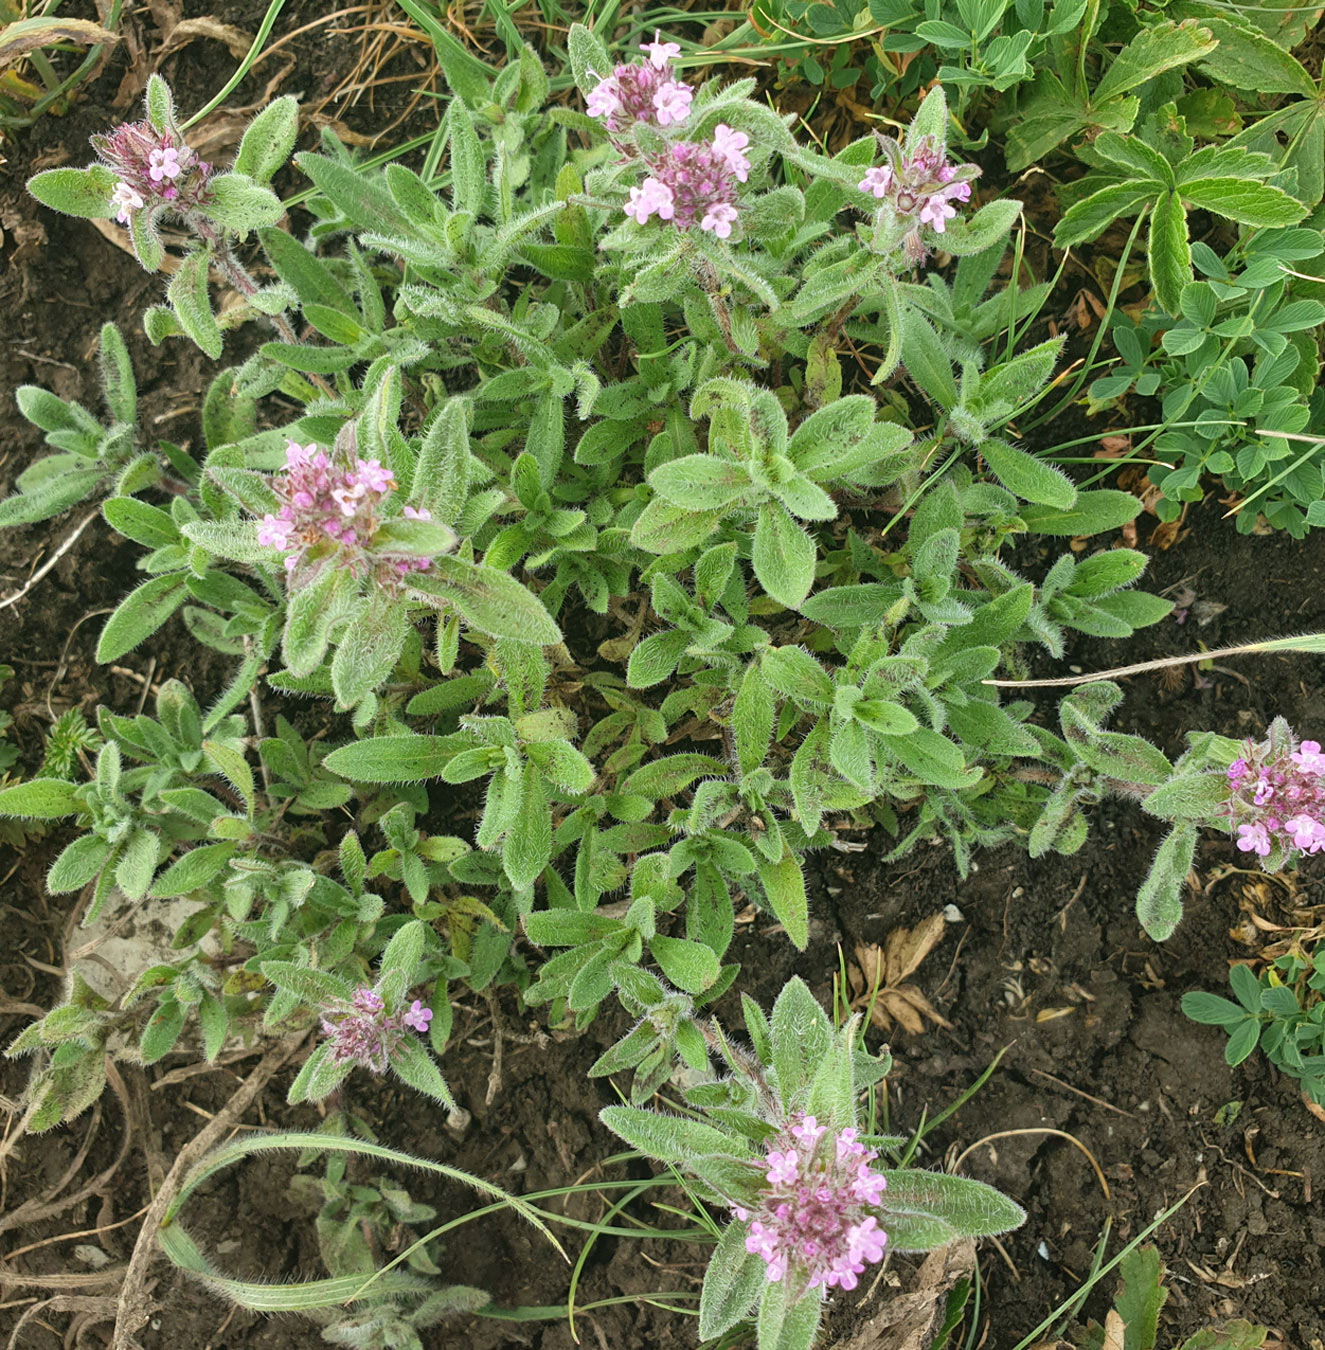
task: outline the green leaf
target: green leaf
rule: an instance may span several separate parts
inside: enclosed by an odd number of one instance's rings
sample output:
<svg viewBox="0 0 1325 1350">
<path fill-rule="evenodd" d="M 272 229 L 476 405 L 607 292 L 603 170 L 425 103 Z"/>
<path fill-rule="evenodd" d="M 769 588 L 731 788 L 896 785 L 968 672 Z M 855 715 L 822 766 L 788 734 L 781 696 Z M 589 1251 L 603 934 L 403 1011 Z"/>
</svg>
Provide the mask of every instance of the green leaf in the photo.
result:
<svg viewBox="0 0 1325 1350">
<path fill-rule="evenodd" d="M 205 208 L 205 214 L 225 230 L 240 236 L 245 236 L 260 228 L 273 226 L 284 214 L 284 205 L 270 188 L 254 182 L 245 175 L 236 172 L 216 175 L 209 182 L 211 197 Z"/>
<path fill-rule="evenodd" d="M 718 758 L 696 753 L 685 753 L 665 757 L 648 763 L 630 775 L 623 785 L 623 791 L 656 800 L 675 795 L 701 777 L 713 777 L 726 778 L 730 772 L 729 766 Z"/>
<path fill-rule="evenodd" d="M 1149 271 L 1157 302 L 1170 315 L 1180 314 L 1182 289 L 1193 281 L 1185 211 L 1178 193 L 1171 190 L 1160 197 L 1151 216 L 1148 246 Z"/>
<path fill-rule="evenodd" d="M 1181 1000 L 1181 1008 L 1184 1015 L 1196 1022 L 1209 1025 L 1232 1026 L 1241 1022 L 1249 1016 L 1246 1010 L 1226 998 L 1203 991 L 1194 991 L 1184 994 Z"/>
<path fill-rule="evenodd" d="M 779 502 L 765 502 L 760 508 L 754 535 L 752 558 L 753 569 L 760 584 L 771 597 L 791 609 L 795 609 L 806 599 L 813 585 L 816 551 L 814 542 Z"/>
<path fill-rule="evenodd" d="M 800 862 L 786 843 L 779 862 L 773 863 L 761 858 L 758 865 L 759 876 L 771 909 L 798 950 L 804 950 L 808 944 L 808 906 L 804 877 Z"/>
<path fill-rule="evenodd" d="M 158 836 L 150 829 L 138 828 L 130 836 L 116 866 L 115 881 L 125 896 L 134 901 L 141 900 L 146 894 L 151 883 L 159 853 Z"/>
<path fill-rule="evenodd" d="M 681 551 L 702 545 L 715 528 L 722 515 L 721 511 L 694 511 L 655 496 L 646 506 L 637 518 L 631 530 L 630 541 L 632 545 L 654 554 L 664 554 Z"/>
<path fill-rule="evenodd" d="M 649 635 L 631 651 L 627 664 L 627 681 L 631 688 L 640 689 L 652 687 L 671 677 L 690 642 L 689 634 L 675 630 Z"/>
<path fill-rule="evenodd" d="M 719 957 L 706 945 L 700 942 L 657 935 L 649 942 L 650 950 L 664 976 L 675 986 L 685 992 L 696 995 L 701 994 L 715 983 L 720 973 Z"/>
<path fill-rule="evenodd" d="M 741 499 L 752 487 L 749 472 L 742 463 L 708 454 L 695 454 L 671 461 L 655 469 L 649 476 L 649 485 L 663 498 L 690 511 L 719 510 Z"/>
<path fill-rule="evenodd" d="M 740 684 L 733 707 L 731 725 L 740 770 L 743 775 L 748 775 L 761 766 L 768 751 L 774 724 L 774 705 L 771 690 L 763 678 L 758 663 L 752 662 L 747 668 Z"/>
<path fill-rule="evenodd" d="M 887 1183 L 880 1209 L 880 1225 L 888 1234 L 890 1248 L 901 1251 L 927 1251 L 962 1237 L 994 1236 L 1020 1226 L 1027 1216 L 1020 1206 L 990 1186 L 971 1179 L 938 1172 L 908 1169 L 884 1171 Z"/>
<path fill-rule="evenodd" d="M 448 107 L 446 118 L 451 158 L 453 210 L 478 216 L 482 211 L 486 192 L 486 162 L 470 112 L 461 99 L 453 99 Z"/>
<path fill-rule="evenodd" d="M 336 310 L 357 321 L 360 316 L 349 293 L 317 257 L 290 235 L 276 228 L 260 229 L 258 237 L 264 251 L 280 279 L 292 288 L 302 304 L 317 304 Z"/>
<path fill-rule="evenodd" d="M 945 410 L 950 410 L 957 404 L 959 395 L 950 360 L 934 328 L 917 309 L 907 307 L 902 313 L 902 360 L 907 372 L 925 395 Z"/>
<path fill-rule="evenodd" d="M 260 969 L 264 978 L 279 989 L 293 994 L 303 1003 L 315 1008 L 338 1003 L 350 1003 L 355 989 L 349 982 L 328 972 L 285 961 L 267 960 L 260 963 Z"/>
<path fill-rule="evenodd" d="M 167 288 L 167 297 L 183 331 L 211 359 L 218 360 L 222 353 L 222 335 L 212 311 L 208 287 L 210 252 L 206 249 L 196 249 L 185 256 Z"/>
<path fill-rule="evenodd" d="M 1225 1060 L 1231 1067 L 1241 1063 L 1255 1050 L 1259 1040 L 1262 1028 L 1260 1023 L 1253 1019 L 1246 1019 L 1231 1031 L 1229 1040 L 1225 1048 Z"/>
<path fill-rule="evenodd" d="M 1023 450 L 996 439 L 989 439 L 978 445 L 978 452 L 1006 488 L 1025 501 L 1065 510 L 1073 506 L 1077 497 L 1077 490 L 1060 470 Z"/>
<path fill-rule="evenodd" d="M 231 746 L 212 740 L 203 740 L 204 761 L 210 771 L 219 773 L 242 795 L 249 818 L 253 815 L 255 801 L 252 771 L 242 753 Z"/>
<path fill-rule="evenodd" d="M 1295 58 L 1263 33 L 1249 25 L 1209 14 L 1202 16 L 1201 23 L 1219 43 L 1215 52 L 1201 62 L 1201 71 L 1219 83 L 1259 94 L 1294 94 L 1304 99 L 1315 99 L 1316 89 L 1311 76 Z"/>
<path fill-rule="evenodd" d="M 1189 203 L 1244 225 L 1259 227 L 1281 227 L 1294 224 L 1306 215 L 1308 207 L 1284 191 L 1267 183 L 1232 177 L 1211 177 L 1182 182 L 1180 189 L 1182 197 Z"/>
<path fill-rule="evenodd" d="M 709 1260 L 700 1296 L 698 1335 L 704 1341 L 720 1337 L 748 1314 L 766 1283 L 765 1264 L 757 1254 L 748 1252 L 744 1246 L 748 1225 L 732 1223 L 725 1228 Z"/>
<path fill-rule="evenodd" d="M 390 1055 L 391 1068 L 407 1085 L 429 1097 L 440 1102 L 453 1111 L 457 1109 L 457 1104 L 438 1067 L 421 1042 L 412 1038 L 407 1038 L 398 1043 Z"/>
<path fill-rule="evenodd" d="M 185 574 L 174 573 L 154 577 L 140 585 L 123 600 L 109 618 L 99 638 L 96 659 L 100 664 L 108 664 L 116 661 L 160 628 L 188 596 Z"/>
<path fill-rule="evenodd" d="M 16 493 L 0 501 L 0 527 L 34 523 L 51 518 L 86 498 L 108 476 L 103 468 L 72 470 L 48 481 L 30 491 Z"/>
<path fill-rule="evenodd" d="M 666 1115 L 636 1107 L 608 1106 L 599 1113 L 600 1120 L 631 1147 L 655 1161 L 679 1163 L 712 1157 L 751 1157 L 752 1148 L 748 1141 L 687 1117 Z"/>
<path fill-rule="evenodd" d="M 587 94 L 603 79 L 609 75 L 614 64 L 605 46 L 597 34 L 583 24 L 576 22 L 570 28 L 567 47 L 574 79 L 581 92 Z"/>
<path fill-rule="evenodd" d="M 427 573 L 414 573 L 405 579 L 408 587 L 428 599 L 440 599 L 453 605 L 473 627 L 494 637 L 505 637 L 546 646 L 561 641 L 561 632 L 537 596 L 508 574 L 452 556 L 437 556 Z"/>
<path fill-rule="evenodd" d="M 156 899 L 168 899 L 189 894 L 208 884 L 223 872 L 235 851 L 235 845 L 229 842 L 197 846 L 187 851 L 158 877 L 152 889 L 152 897 Z"/>
<path fill-rule="evenodd" d="M 1159 188 L 1159 184 L 1126 182 L 1109 185 L 1073 204 L 1058 221 L 1054 230 L 1054 242 L 1057 247 L 1068 248 L 1096 237 L 1117 217 L 1134 213 L 1155 196 Z"/>
<path fill-rule="evenodd" d="M 165 511 L 130 497 L 118 496 L 107 499 L 102 506 L 102 515 L 116 532 L 151 550 L 180 542 L 180 532 L 173 518 Z"/>
<path fill-rule="evenodd" d="M 347 780 L 365 783 L 413 783 L 439 777 L 448 762 L 457 752 L 457 748 L 449 738 L 414 735 L 376 737 L 345 746 L 331 752 L 322 763 L 328 770 Z"/>
<path fill-rule="evenodd" d="M 111 853 L 111 846 L 97 835 L 82 835 L 70 842 L 59 855 L 49 870 L 46 881 L 48 891 L 52 894 L 62 894 L 78 890 L 95 877 Z"/>
<path fill-rule="evenodd" d="M 1098 109 L 1160 73 L 1210 54 L 1217 45 L 1209 30 L 1188 19 L 1179 23 L 1166 20 L 1145 28 L 1108 63 L 1103 79 L 1091 95 L 1092 106 Z"/>
<path fill-rule="evenodd" d="M 114 215 L 111 198 L 118 181 L 117 175 L 108 167 L 98 164 L 83 169 L 69 168 L 51 169 L 38 174 L 28 180 L 27 191 L 43 204 L 64 214 L 86 218 L 108 218 Z"/>
<path fill-rule="evenodd" d="M 1065 510 L 1046 506 L 1031 505 L 1022 511 L 1021 516 L 1029 533 L 1059 536 L 1088 536 L 1117 530 L 1135 518 L 1141 510 L 1141 501 L 1129 493 L 1114 489 L 1097 489 L 1080 492 L 1073 507 Z"/>
<path fill-rule="evenodd" d="M 758 1350 L 810 1350 L 817 1335 L 822 1315 L 823 1301 L 814 1290 L 798 1297 L 789 1280 L 785 1280 L 766 1284 L 760 1303 L 756 1331 Z"/>
<path fill-rule="evenodd" d="M 98 365 L 103 391 L 107 406 L 116 421 L 131 427 L 136 419 L 136 388 L 132 366 L 124 340 L 114 324 L 108 321 L 101 327 L 98 345 Z"/>
<path fill-rule="evenodd" d="M 234 162 L 234 170 L 260 184 L 266 184 L 287 161 L 295 143 L 298 131 L 298 102 L 293 96 L 287 95 L 274 100 L 245 129 Z"/>
<path fill-rule="evenodd" d="M 378 593 L 352 620 L 340 640 L 331 667 L 332 686 L 338 703 L 342 708 L 353 708 L 388 677 L 400 658 L 409 628 L 406 604 L 400 600 L 393 601 Z"/>
<path fill-rule="evenodd" d="M 776 691 L 789 698 L 826 707 L 833 701 L 834 688 L 831 678 L 815 658 L 802 648 L 793 646 L 767 648 L 761 659 L 761 668 L 765 679 Z"/>
<path fill-rule="evenodd" d="M 287 602 L 286 619 L 282 640 L 282 650 L 287 668 L 295 676 L 309 676 L 321 663 L 329 643 L 332 626 L 343 618 L 354 587 L 354 580 L 346 570 L 333 565 L 326 567 L 308 584 L 293 592 Z"/>
<path fill-rule="evenodd" d="M 364 172 L 322 155 L 305 152 L 295 155 L 295 162 L 312 180 L 317 189 L 342 211 L 351 224 L 361 230 L 381 235 L 395 235 L 409 240 L 417 234 L 414 225 L 400 210 L 387 190 Z"/>
<path fill-rule="evenodd" d="M 1183 823 L 1177 826 L 1163 840 L 1137 897 L 1136 908 L 1138 917 L 1147 934 L 1155 941 L 1163 941 L 1172 935 L 1182 917 L 1181 895 L 1194 858 L 1198 835 L 1196 825 Z"/>
<path fill-rule="evenodd" d="M 140 1040 L 140 1051 L 143 1064 L 149 1065 L 159 1060 L 173 1048 L 183 1028 L 185 1017 L 184 1009 L 175 997 L 167 996 L 161 1000 L 145 1027 Z"/>
<path fill-rule="evenodd" d="M 502 851 L 503 868 L 512 885 L 521 890 L 531 887 L 550 860 L 552 844 L 551 822 L 545 785 L 541 773 L 535 764 L 529 762 L 524 765 L 520 787 L 519 809 L 503 840 Z"/>
</svg>

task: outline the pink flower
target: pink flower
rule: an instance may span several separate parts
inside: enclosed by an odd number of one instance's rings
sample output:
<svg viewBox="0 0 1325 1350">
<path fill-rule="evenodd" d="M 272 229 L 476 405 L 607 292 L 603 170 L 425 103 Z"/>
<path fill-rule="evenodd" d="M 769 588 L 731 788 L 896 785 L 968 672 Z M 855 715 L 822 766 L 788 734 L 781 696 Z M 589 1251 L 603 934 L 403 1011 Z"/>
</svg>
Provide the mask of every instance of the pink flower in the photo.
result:
<svg viewBox="0 0 1325 1350">
<path fill-rule="evenodd" d="M 719 203 L 710 207 L 705 213 L 700 222 L 702 230 L 709 231 L 724 239 L 730 237 L 732 224 L 737 220 L 737 213 L 734 207 L 727 203 Z"/>
<path fill-rule="evenodd" d="M 372 544 L 383 521 L 382 502 L 397 486 L 390 469 L 376 459 L 366 460 L 336 451 L 330 455 L 315 443 L 304 445 L 290 439 L 285 447 L 285 468 L 270 481 L 281 506 L 278 514 L 266 514 L 258 525 L 258 542 L 287 551 L 286 571 L 301 577 L 328 564 L 344 567 L 359 575 L 375 570 L 380 581 L 391 585 L 408 573 L 425 570 L 432 565 L 428 556 L 401 557 L 386 546 L 377 552 Z M 412 519 L 429 519 L 426 509 L 406 508 L 403 515 Z"/>
<path fill-rule="evenodd" d="M 1253 852 L 1263 857 L 1270 853 L 1271 845 L 1266 826 L 1262 822 L 1238 825 L 1237 849 L 1246 852 Z"/>
<path fill-rule="evenodd" d="M 599 82 L 587 96 L 586 109 L 589 116 L 597 118 L 610 118 L 622 109 L 622 103 L 616 79 L 612 77 L 607 77 Z"/>
<path fill-rule="evenodd" d="M 670 61 L 676 59 L 681 54 L 681 47 L 678 43 L 661 41 L 660 32 L 656 29 L 654 42 L 640 45 L 639 50 L 646 53 L 650 64 L 656 69 L 664 69 Z"/>
<path fill-rule="evenodd" d="M 1290 836 L 1294 847 L 1307 853 L 1316 853 L 1325 847 L 1325 826 L 1310 816 L 1303 814 L 1290 818 L 1284 822 L 1284 828 Z"/>
<path fill-rule="evenodd" d="M 854 1289 L 866 1266 L 882 1259 L 886 1238 L 870 1209 L 878 1207 L 887 1181 L 869 1165 L 878 1155 L 859 1142 L 856 1129 L 848 1127 L 825 1139 L 828 1132 L 814 1117 L 802 1116 L 790 1122 L 765 1155 L 766 1185 L 756 1207 L 733 1209 L 738 1221 L 750 1220 L 744 1248 L 764 1260 L 766 1281 L 779 1282 L 793 1269 L 801 1287 Z"/>
<path fill-rule="evenodd" d="M 1305 772 L 1317 775 L 1325 774 L 1325 755 L 1322 755 L 1320 743 L 1312 740 L 1306 740 L 1301 743 L 1299 750 L 1290 755 L 1290 761 Z"/>
<path fill-rule="evenodd" d="M 433 1014 L 432 1010 L 423 1006 L 419 1000 L 414 1000 L 409 1008 L 402 1016 L 403 1025 L 421 1034 L 426 1033 Z"/>
<path fill-rule="evenodd" d="M 430 511 L 426 508 L 417 508 L 407 505 L 403 508 L 402 515 L 407 519 L 430 520 L 432 519 Z"/>
<path fill-rule="evenodd" d="M 271 547 L 284 551 L 289 547 L 288 538 L 291 527 L 291 523 L 270 513 L 266 513 L 257 529 L 257 541 L 260 546 Z"/>
<path fill-rule="evenodd" d="M 944 196 L 934 195 L 927 199 L 920 209 L 919 219 L 922 224 L 927 224 L 937 233 L 945 233 L 946 221 L 956 216 L 956 211 Z"/>
<path fill-rule="evenodd" d="M 377 459 L 366 461 L 360 459 L 355 462 L 360 482 L 370 491 L 383 494 L 394 488 L 395 483 L 390 470 L 383 467 Z"/>
<path fill-rule="evenodd" d="M 866 171 L 862 179 L 858 184 L 858 190 L 872 193 L 876 198 L 881 199 L 887 195 L 892 182 L 892 172 L 887 166 L 872 167 Z"/>
<path fill-rule="evenodd" d="M 1245 759 L 1237 758 L 1227 769 L 1227 776 L 1230 781 L 1235 783 L 1241 779 L 1247 772 L 1247 765 Z"/>
<path fill-rule="evenodd" d="M 734 177 L 741 182 L 747 181 L 750 162 L 743 152 L 749 145 L 749 138 L 745 133 L 739 132 L 720 122 L 714 130 L 713 141 L 713 150 L 725 160 L 728 168 Z"/>
<path fill-rule="evenodd" d="M 148 177 L 154 182 L 160 182 L 167 179 L 173 180 L 179 177 L 184 167 L 181 163 L 179 150 L 172 146 L 165 146 L 150 152 L 149 157 Z"/>
<path fill-rule="evenodd" d="M 116 219 L 123 225 L 129 225 L 131 221 L 131 212 L 142 208 L 145 203 L 143 197 L 127 183 L 121 181 L 116 184 L 110 203 L 118 208 Z"/>
<path fill-rule="evenodd" d="M 587 96 L 586 109 L 590 116 L 601 119 L 610 134 L 616 134 L 639 122 L 661 127 L 680 124 L 688 115 L 693 92 L 688 85 L 674 79 L 668 67 L 669 59 L 680 52 L 677 44 L 656 41 L 641 47 L 649 56 L 648 62 L 617 65 L 608 77 L 601 78 Z"/>
<path fill-rule="evenodd" d="M 672 190 L 656 178 L 650 177 L 641 186 L 631 188 L 628 201 L 624 212 L 643 226 L 654 213 L 662 220 L 671 219 L 674 213 L 674 198 Z"/>
<path fill-rule="evenodd" d="M 748 170 L 748 162 L 739 152 L 737 141 L 745 143 L 747 138 L 725 126 L 720 126 L 712 144 L 686 141 L 673 142 L 664 152 L 648 159 L 650 174 L 639 188 L 632 188 L 624 212 L 643 225 L 655 213 L 660 220 L 672 220 L 678 229 L 687 230 L 696 225 L 720 238 L 728 238 L 738 217 L 735 201 L 737 177 L 733 156 Z"/>
<path fill-rule="evenodd" d="M 797 1123 L 792 1125 L 789 1132 L 803 1147 L 812 1148 L 826 1131 L 828 1127 L 818 1124 L 815 1116 L 806 1116 Z"/>
<path fill-rule="evenodd" d="M 689 86 L 671 80 L 660 88 L 652 97 L 658 125 L 662 127 L 679 124 L 687 119 L 693 94 Z"/>
</svg>

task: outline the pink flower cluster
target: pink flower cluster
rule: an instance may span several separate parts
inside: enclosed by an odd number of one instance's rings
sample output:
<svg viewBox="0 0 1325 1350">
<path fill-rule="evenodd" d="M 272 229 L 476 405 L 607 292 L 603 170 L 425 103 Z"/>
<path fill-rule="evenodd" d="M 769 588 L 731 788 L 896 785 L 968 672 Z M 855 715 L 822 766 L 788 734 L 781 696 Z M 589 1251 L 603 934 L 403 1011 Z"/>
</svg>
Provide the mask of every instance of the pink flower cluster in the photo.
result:
<svg viewBox="0 0 1325 1350">
<path fill-rule="evenodd" d="M 426 1032 L 433 1013 L 415 999 L 409 1008 L 388 1016 L 381 996 L 373 988 L 361 987 L 355 991 L 351 1003 L 335 1005 L 325 1009 L 321 1017 L 321 1031 L 329 1039 L 332 1059 L 337 1063 L 353 1062 L 379 1076 L 386 1071 L 391 1051 L 400 1043 L 406 1029 L 421 1034 Z"/>
<path fill-rule="evenodd" d="M 107 134 L 91 137 L 97 156 L 119 176 L 111 200 L 121 224 L 130 225 L 133 213 L 146 207 L 168 206 L 181 214 L 206 203 L 210 198 L 209 180 L 213 170 L 171 131 L 158 132 L 147 122 L 120 124 Z"/>
<path fill-rule="evenodd" d="M 980 172 L 978 166 L 968 164 L 957 167 L 948 164 L 940 148 L 928 137 L 923 137 L 915 150 L 908 155 L 897 141 L 890 138 L 880 138 L 886 164 L 867 169 L 858 185 L 859 190 L 870 194 L 879 201 L 887 201 L 898 218 L 914 220 L 915 225 L 904 241 L 908 256 L 918 261 L 925 251 L 919 235 L 919 227 L 927 227 L 937 234 L 945 233 L 946 222 L 956 215 L 955 202 L 967 202 L 971 196 L 970 180 Z"/>
<path fill-rule="evenodd" d="M 343 562 L 358 571 L 369 558 L 374 537 L 382 521 L 379 509 L 382 499 L 397 487 L 393 476 L 379 461 L 355 458 L 351 464 L 338 464 L 316 444 L 301 446 L 291 439 L 286 446 L 286 467 L 270 484 L 282 503 L 277 513 L 265 513 L 257 529 L 257 543 L 286 552 L 285 569 L 292 573 L 304 551 L 331 542 L 337 546 Z M 430 565 L 426 557 L 394 558 L 391 562 L 398 574 L 424 570 Z M 406 506 L 402 514 L 411 519 L 430 519 L 430 512 Z"/>
<path fill-rule="evenodd" d="M 1299 743 L 1282 719 L 1276 719 L 1265 742 L 1246 742 L 1242 756 L 1228 767 L 1230 829 L 1235 830 L 1237 849 L 1267 858 L 1276 847 L 1287 854 L 1325 851 L 1325 756 L 1319 743 L 1310 739 Z"/>
<path fill-rule="evenodd" d="M 854 1289 L 867 1264 L 881 1261 L 887 1239 L 870 1209 L 879 1207 L 886 1184 L 884 1176 L 869 1167 L 878 1154 L 859 1143 L 855 1128 L 846 1128 L 833 1135 L 812 1116 L 800 1116 L 776 1139 L 764 1158 L 767 1186 L 755 1211 L 735 1207 L 737 1220 L 750 1222 L 745 1248 L 766 1262 L 766 1279 L 778 1283 L 790 1272 L 807 1287 Z"/>
<path fill-rule="evenodd" d="M 654 216 L 684 231 L 696 225 L 720 238 L 729 238 L 737 216 L 735 184 L 747 182 L 750 164 L 745 154 L 750 138 L 724 123 L 715 128 L 711 144 L 692 141 L 676 141 L 663 153 L 645 156 L 649 174 L 640 186 L 631 188 L 624 213 L 642 225 Z M 640 122 L 661 128 L 680 126 L 688 118 L 694 91 L 673 77 L 669 65 L 680 53 L 680 47 L 656 34 L 653 42 L 640 45 L 648 60 L 641 64 L 619 65 L 589 93 L 586 106 L 590 116 L 600 118 L 613 136 Z"/>
<path fill-rule="evenodd" d="M 685 231 L 695 224 L 720 238 L 728 238 L 737 217 L 735 183 L 747 181 L 750 164 L 743 151 L 749 146 L 748 136 L 722 123 L 715 128 L 712 145 L 686 141 L 673 143 L 665 154 L 649 161 L 650 174 L 641 186 L 632 188 L 624 212 L 642 225 L 653 215 Z"/>
<path fill-rule="evenodd" d="M 601 79 L 587 97 L 586 108 L 590 117 L 601 118 L 609 132 L 617 133 L 639 121 L 664 128 L 684 122 L 689 113 L 693 92 L 689 86 L 675 79 L 670 70 L 670 61 L 680 54 L 680 45 L 661 42 L 659 33 L 655 33 L 655 41 L 639 46 L 649 59 L 643 64 L 618 65 L 610 75 Z"/>
</svg>

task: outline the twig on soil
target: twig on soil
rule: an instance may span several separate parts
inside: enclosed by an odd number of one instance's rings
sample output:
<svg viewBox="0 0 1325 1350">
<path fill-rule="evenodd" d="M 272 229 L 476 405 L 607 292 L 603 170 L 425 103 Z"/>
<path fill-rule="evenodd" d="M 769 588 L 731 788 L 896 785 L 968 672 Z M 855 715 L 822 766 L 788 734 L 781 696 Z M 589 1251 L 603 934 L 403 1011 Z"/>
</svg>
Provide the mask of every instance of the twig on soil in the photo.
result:
<svg viewBox="0 0 1325 1350">
<path fill-rule="evenodd" d="M 52 570 L 70 549 L 91 522 L 100 516 L 100 511 L 96 510 L 88 514 L 60 544 L 51 556 L 29 579 L 19 590 L 0 600 L 0 610 L 7 608 L 23 598 Z"/>
<path fill-rule="evenodd" d="M 1105 1109 L 1132 1119 L 1138 1118 L 1135 1114 L 1090 1094 L 1051 1074 L 1033 1067 L 1030 1071 L 1034 1074 Z"/>
<path fill-rule="evenodd" d="M 145 1288 L 145 1281 L 153 1257 L 157 1252 L 157 1233 L 166 1210 L 185 1176 L 195 1162 L 216 1146 L 272 1078 L 304 1043 L 306 1036 L 301 1034 L 272 1049 L 211 1121 L 181 1149 L 153 1200 L 134 1246 L 116 1305 L 112 1350 L 135 1350 L 134 1338 L 151 1317 L 152 1301 Z"/>
<path fill-rule="evenodd" d="M 956 1158 L 950 1170 L 955 1171 L 968 1156 L 976 1149 L 1001 1138 L 1035 1135 L 1047 1135 L 1065 1139 L 1081 1151 L 1091 1164 L 1102 1190 L 1106 1202 L 1111 1203 L 1111 1195 L 1103 1171 L 1094 1156 L 1078 1138 L 1068 1132 L 1048 1127 L 1032 1127 L 1001 1131 L 988 1135 L 969 1146 Z"/>
</svg>

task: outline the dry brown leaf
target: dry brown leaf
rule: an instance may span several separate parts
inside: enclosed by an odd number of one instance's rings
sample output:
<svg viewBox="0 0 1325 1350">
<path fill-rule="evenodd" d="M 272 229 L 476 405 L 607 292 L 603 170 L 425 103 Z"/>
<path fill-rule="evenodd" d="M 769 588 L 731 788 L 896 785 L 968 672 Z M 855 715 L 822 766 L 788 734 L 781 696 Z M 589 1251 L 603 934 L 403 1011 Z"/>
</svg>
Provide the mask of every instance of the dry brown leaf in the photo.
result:
<svg viewBox="0 0 1325 1350">
<path fill-rule="evenodd" d="M 937 913 L 909 930 L 904 928 L 894 930 L 885 940 L 888 984 L 897 984 L 912 974 L 941 938 L 945 930 L 945 922 L 942 913 Z"/>
<path fill-rule="evenodd" d="M 928 1350 L 932 1329 L 943 1307 L 947 1291 L 960 1279 L 970 1274 L 974 1267 L 975 1247 L 969 1239 L 952 1243 L 928 1254 L 917 1273 L 912 1291 L 888 1300 L 882 1309 L 848 1339 L 836 1342 L 825 1350 Z"/>
<path fill-rule="evenodd" d="M 943 1027 L 951 1026 L 933 1007 L 918 987 L 904 982 L 920 965 L 941 939 L 945 930 L 945 920 L 940 912 L 912 928 L 898 928 L 888 935 L 882 947 L 872 944 L 856 944 L 853 961 L 846 970 L 853 1008 L 868 1009 L 871 1022 L 886 1031 L 895 1023 L 911 1034 L 923 1033 L 926 1018 Z"/>
<path fill-rule="evenodd" d="M 1104 1337 L 1102 1350 L 1124 1350 L 1126 1325 L 1116 1309 L 1110 1308 L 1107 1314 L 1104 1329 Z"/>
<path fill-rule="evenodd" d="M 157 63 L 197 38 L 206 38 L 222 42 L 236 59 L 243 59 L 251 48 L 253 40 L 251 36 L 232 25 L 224 23 L 212 16 L 200 16 L 195 18 L 182 20 L 173 26 L 163 47 L 156 57 Z"/>
<path fill-rule="evenodd" d="M 114 33 L 90 21 L 78 19 L 32 19 L 0 27 L 0 67 L 4 67 L 33 51 L 56 42 L 70 42 L 86 46 L 115 44 L 118 40 Z"/>
</svg>

